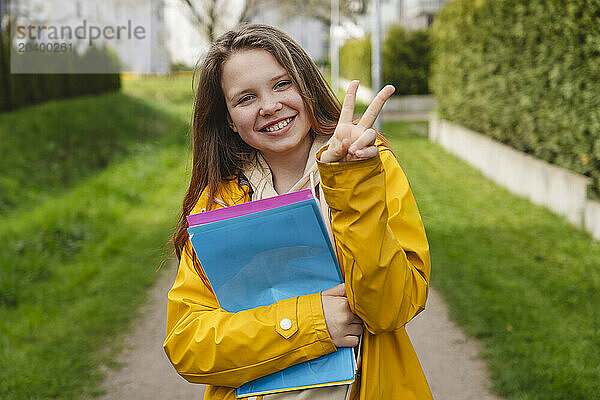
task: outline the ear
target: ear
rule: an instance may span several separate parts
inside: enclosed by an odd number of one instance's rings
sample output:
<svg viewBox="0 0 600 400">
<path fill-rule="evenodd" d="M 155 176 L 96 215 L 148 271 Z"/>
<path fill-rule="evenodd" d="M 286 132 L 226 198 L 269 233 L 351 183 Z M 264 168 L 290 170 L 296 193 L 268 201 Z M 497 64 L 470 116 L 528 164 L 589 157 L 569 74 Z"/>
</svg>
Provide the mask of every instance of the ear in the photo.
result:
<svg viewBox="0 0 600 400">
<path fill-rule="evenodd" d="M 234 132 L 238 133 L 238 131 L 235 125 L 232 120 L 230 115 L 228 111 L 226 117 L 227 118 L 227 122 L 229 126 Z"/>
</svg>

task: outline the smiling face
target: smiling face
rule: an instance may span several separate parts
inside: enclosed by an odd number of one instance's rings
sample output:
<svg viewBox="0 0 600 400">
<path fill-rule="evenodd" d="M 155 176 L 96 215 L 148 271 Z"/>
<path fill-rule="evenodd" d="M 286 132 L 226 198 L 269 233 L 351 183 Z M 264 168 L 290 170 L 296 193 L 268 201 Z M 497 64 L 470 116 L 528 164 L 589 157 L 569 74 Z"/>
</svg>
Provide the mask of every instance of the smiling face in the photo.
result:
<svg viewBox="0 0 600 400">
<path fill-rule="evenodd" d="M 308 152 L 312 140 L 309 134 L 310 125 L 302 98 L 286 69 L 266 50 L 258 49 L 247 49 L 234 52 L 223 65 L 221 84 L 227 107 L 229 124 L 233 131 L 239 134 L 242 140 L 254 148 L 262 152 L 265 157 L 286 155 L 298 151 Z"/>
</svg>

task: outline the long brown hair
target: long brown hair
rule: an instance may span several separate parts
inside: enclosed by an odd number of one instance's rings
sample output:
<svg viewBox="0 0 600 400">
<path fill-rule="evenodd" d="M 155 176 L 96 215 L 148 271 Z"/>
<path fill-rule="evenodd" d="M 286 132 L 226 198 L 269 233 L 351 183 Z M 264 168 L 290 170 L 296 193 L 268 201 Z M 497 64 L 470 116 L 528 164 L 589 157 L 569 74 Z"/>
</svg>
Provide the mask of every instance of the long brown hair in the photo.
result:
<svg viewBox="0 0 600 400">
<path fill-rule="evenodd" d="M 227 109 L 221 85 L 221 77 L 223 66 L 230 56 L 237 51 L 256 48 L 268 51 L 287 71 L 302 97 L 305 108 L 310 121 L 312 134 L 332 134 L 339 118 L 340 110 L 340 103 L 315 64 L 300 46 L 283 32 L 271 26 L 259 24 L 248 24 L 225 33 L 212 44 L 201 66 L 197 85 L 192 122 L 192 142 L 193 160 L 190 184 L 183 201 L 182 212 L 178 220 L 172 239 L 176 255 L 180 259 L 188 238 L 186 215 L 190 214 L 203 192 L 207 189 L 208 199 L 207 210 L 214 206 L 214 198 L 222 182 L 233 177 L 256 154 L 256 150 L 244 142 L 227 124 Z M 210 286 L 196 258 L 193 257 L 195 268 L 205 283 Z"/>
</svg>

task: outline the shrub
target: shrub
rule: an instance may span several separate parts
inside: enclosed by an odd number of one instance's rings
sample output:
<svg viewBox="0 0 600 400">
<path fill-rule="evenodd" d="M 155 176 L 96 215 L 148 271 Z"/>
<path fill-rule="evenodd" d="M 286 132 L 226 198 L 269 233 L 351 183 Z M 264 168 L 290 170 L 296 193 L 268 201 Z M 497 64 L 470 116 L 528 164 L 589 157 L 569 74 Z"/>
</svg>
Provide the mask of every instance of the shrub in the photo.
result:
<svg viewBox="0 0 600 400">
<path fill-rule="evenodd" d="M 405 95 L 414 94 L 430 94 L 428 82 L 428 78 L 430 71 L 430 43 L 428 31 L 422 30 L 407 33 L 401 26 L 395 26 L 389 29 L 382 46 L 383 70 L 383 82 L 393 84 L 396 89 L 396 94 L 401 94 Z"/>
<path fill-rule="evenodd" d="M 348 79 L 356 79 L 360 80 L 361 84 L 367 86 L 371 87 L 371 41 L 370 34 L 362 38 L 349 39 L 340 50 L 340 75 Z"/>
<path fill-rule="evenodd" d="M 393 84 L 396 88 L 395 94 L 399 95 L 418 94 L 429 94 L 428 78 L 430 69 L 430 46 L 429 35 L 427 31 L 421 31 L 405 32 L 401 26 L 395 26 L 389 29 L 382 44 L 382 64 L 383 82 Z M 371 86 L 371 43 L 370 34 L 362 38 L 349 40 L 340 50 L 340 74 L 347 79 L 359 79 L 363 85 Z"/>
<path fill-rule="evenodd" d="M 431 84 L 444 117 L 547 161 L 593 178 L 595 194 L 600 193 L 600 72 L 600 25 L 596 22 L 600 11 L 600 2 L 577 0 L 531 0 L 527 2 L 516 0 L 458 0 L 447 5 L 437 17 L 432 28 L 433 59 Z"/>
<path fill-rule="evenodd" d="M 185 72 L 189 72 L 194 70 L 194 67 L 193 67 L 181 62 L 176 62 L 178 63 L 171 63 L 170 66 L 170 72 L 173 73 Z"/>
<path fill-rule="evenodd" d="M 120 89 L 120 77 L 118 73 L 106 74 L 59 74 L 55 73 L 33 74 L 11 74 L 11 48 L 8 34 L 4 33 L 2 37 L 4 41 L 0 53 L 0 111 L 9 111 L 25 106 L 50 100 L 92 94 L 97 94 Z M 105 67 L 116 62 L 116 57 L 108 50 L 104 48 L 96 48 L 92 47 L 85 53 L 81 55 L 74 52 L 68 60 L 65 55 L 46 54 L 43 59 L 43 65 L 50 71 L 54 71 L 63 63 L 68 63 L 76 70 L 80 70 L 87 64 L 92 68 L 101 65 Z M 16 61 L 31 62 L 24 58 Z"/>
</svg>

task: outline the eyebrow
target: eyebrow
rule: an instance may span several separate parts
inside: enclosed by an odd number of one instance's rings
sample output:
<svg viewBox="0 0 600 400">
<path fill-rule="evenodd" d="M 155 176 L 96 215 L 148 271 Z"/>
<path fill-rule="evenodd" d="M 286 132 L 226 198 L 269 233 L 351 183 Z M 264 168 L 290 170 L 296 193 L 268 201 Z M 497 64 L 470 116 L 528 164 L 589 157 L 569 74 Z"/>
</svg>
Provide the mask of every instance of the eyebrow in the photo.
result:
<svg viewBox="0 0 600 400">
<path fill-rule="evenodd" d="M 272 81 L 275 81 L 285 77 L 289 77 L 289 73 L 287 71 L 273 78 Z"/>
<path fill-rule="evenodd" d="M 230 102 L 233 102 L 235 99 L 237 97 L 248 90 L 249 89 L 242 89 L 242 90 L 235 92 L 229 99 Z M 286 70 L 285 72 L 276 76 L 271 79 L 271 82 L 273 82 L 285 77 L 289 77 L 289 74 Z"/>
</svg>

